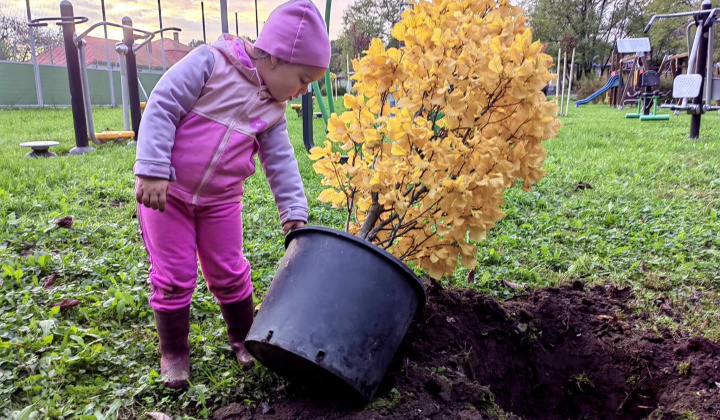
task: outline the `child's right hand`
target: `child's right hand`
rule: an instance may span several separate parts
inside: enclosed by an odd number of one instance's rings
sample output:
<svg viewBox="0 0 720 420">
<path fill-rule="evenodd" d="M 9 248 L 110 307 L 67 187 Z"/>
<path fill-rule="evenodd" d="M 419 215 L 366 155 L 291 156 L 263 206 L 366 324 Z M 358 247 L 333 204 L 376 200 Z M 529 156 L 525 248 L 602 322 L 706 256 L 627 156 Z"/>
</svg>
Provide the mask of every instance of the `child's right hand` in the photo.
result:
<svg viewBox="0 0 720 420">
<path fill-rule="evenodd" d="M 166 205 L 167 194 L 169 182 L 168 179 L 144 177 L 138 177 L 138 184 L 136 190 L 136 198 L 137 202 L 147 207 L 164 212 Z"/>
</svg>

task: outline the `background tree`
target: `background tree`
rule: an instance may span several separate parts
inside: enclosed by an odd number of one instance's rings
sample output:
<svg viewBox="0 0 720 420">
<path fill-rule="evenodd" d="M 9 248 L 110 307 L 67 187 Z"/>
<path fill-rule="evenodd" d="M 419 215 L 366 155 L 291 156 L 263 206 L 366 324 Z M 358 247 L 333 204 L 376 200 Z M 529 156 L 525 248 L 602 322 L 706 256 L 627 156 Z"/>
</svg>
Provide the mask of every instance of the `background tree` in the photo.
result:
<svg viewBox="0 0 720 420">
<path fill-rule="evenodd" d="M 358 58 L 361 54 L 369 48 L 371 39 L 376 38 L 383 40 L 387 47 L 397 47 L 400 43 L 391 35 L 392 27 L 401 20 L 401 14 L 410 6 L 403 0 L 357 0 L 346 8 L 343 14 L 343 27 L 338 39 L 332 42 L 333 48 L 333 58 L 331 64 L 332 71 L 345 73 L 346 69 L 348 56 L 352 59 Z"/>
<path fill-rule="evenodd" d="M 580 76 L 591 74 L 594 65 L 608 66 L 617 40 L 629 37 L 650 37 L 652 50 L 651 60 L 652 66 L 659 66 L 664 56 L 687 52 L 686 33 L 686 26 L 690 19 L 679 18 L 656 21 L 649 34 L 644 34 L 643 29 L 653 15 L 697 10 L 702 0 L 524 0 L 523 4 L 528 12 L 536 39 L 550 43 L 546 53 L 556 58 L 558 45 L 563 43 L 563 36 L 572 36 L 577 39 L 576 61 L 581 72 Z M 720 53 L 716 53 L 716 60 L 720 57 Z M 716 37 L 720 41 L 720 32 Z"/>
<path fill-rule="evenodd" d="M 192 39 L 189 43 L 188 45 L 193 48 L 196 48 L 202 45 L 205 45 L 205 43 L 203 40 L 199 39 Z"/>
<path fill-rule="evenodd" d="M 31 59 L 31 50 L 29 32 L 29 27 L 26 18 L 10 14 L 3 10 L 0 10 L 0 60 L 8 60 L 27 61 Z M 62 35 L 60 30 L 49 26 L 47 27 L 34 28 L 34 35 L 36 47 L 36 53 L 39 54 L 51 48 L 62 45 Z M 14 47 L 16 51 L 15 55 Z"/>
<path fill-rule="evenodd" d="M 593 69 L 593 64 L 605 65 L 609 62 L 612 49 L 617 39 L 624 38 L 627 34 L 631 22 L 641 14 L 644 0 L 527 0 L 524 4 L 528 11 L 535 38 L 550 43 L 546 53 L 557 58 L 558 45 L 561 41 L 563 34 L 572 35 L 577 41 L 576 62 L 581 72 L 580 76 L 590 74 Z"/>
</svg>

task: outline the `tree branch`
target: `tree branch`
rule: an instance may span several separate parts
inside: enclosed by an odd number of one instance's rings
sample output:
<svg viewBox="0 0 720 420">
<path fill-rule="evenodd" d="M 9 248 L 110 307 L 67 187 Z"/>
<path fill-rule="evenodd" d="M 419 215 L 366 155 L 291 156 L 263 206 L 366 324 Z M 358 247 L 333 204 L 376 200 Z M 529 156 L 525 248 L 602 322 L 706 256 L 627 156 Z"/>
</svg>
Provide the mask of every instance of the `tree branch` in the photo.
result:
<svg viewBox="0 0 720 420">
<path fill-rule="evenodd" d="M 368 212 L 359 232 L 357 236 L 363 239 L 367 240 L 370 232 L 377 222 L 379 218 L 383 211 L 383 207 L 379 203 L 379 194 L 375 192 L 371 193 L 372 199 L 372 204 Z"/>
</svg>

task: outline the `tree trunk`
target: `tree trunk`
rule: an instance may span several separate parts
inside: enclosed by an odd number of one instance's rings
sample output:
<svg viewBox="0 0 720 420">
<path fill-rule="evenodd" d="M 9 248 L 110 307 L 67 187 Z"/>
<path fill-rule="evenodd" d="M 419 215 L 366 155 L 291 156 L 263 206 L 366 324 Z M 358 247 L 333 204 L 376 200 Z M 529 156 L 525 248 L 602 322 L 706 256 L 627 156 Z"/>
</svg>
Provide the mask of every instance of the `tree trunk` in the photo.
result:
<svg viewBox="0 0 720 420">
<path fill-rule="evenodd" d="M 372 204 L 369 210 L 361 228 L 358 233 L 357 236 L 363 239 L 370 241 L 375 238 L 367 238 L 373 228 L 376 224 L 379 218 L 382 213 L 383 207 L 379 204 L 378 193 L 372 193 Z"/>
</svg>

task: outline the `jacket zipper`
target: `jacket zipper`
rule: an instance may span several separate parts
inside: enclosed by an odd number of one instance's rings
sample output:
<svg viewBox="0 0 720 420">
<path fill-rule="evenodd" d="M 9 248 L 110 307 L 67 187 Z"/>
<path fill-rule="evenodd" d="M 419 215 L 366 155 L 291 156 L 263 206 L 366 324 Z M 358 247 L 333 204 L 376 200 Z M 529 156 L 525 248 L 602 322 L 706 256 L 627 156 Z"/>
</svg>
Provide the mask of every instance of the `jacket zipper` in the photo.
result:
<svg viewBox="0 0 720 420">
<path fill-rule="evenodd" d="M 260 95 L 261 90 L 258 90 L 257 94 L 253 96 L 253 100 L 248 102 L 244 107 L 239 110 L 232 116 L 232 120 L 219 146 L 214 155 L 210 165 L 205 172 L 201 182 L 195 192 L 192 199 L 192 205 L 196 205 L 199 196 L 201 192 L 205 187 L 209 181 L 216 167 L 223 152 L 236 125 L 235 121 L 238 114 L 256 103 L 257 99 Z"/>
</svg>

